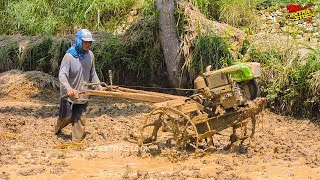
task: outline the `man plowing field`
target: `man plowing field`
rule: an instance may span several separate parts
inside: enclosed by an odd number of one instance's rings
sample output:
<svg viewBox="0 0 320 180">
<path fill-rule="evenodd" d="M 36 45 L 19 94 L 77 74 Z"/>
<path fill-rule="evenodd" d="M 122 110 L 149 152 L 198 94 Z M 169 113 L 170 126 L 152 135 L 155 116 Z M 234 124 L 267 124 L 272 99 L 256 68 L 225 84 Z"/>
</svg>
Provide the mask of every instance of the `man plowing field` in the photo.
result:
<svg viewBox="0 0 320 180">
<path fill-rule="evenodd" d="M 84 138 L 85 134 L 85 119 L 84 115 L 87 107 L 86 95 L 79 95 L 79 91 L 84 90 L 88 87 L 84 85 L 87 82 L 93 82 L 98 83 L 100 82 L 95 70 L 94 61 L 94 55 L 89 49 L 93 41 L 91 32 L 85 29 L 83 29 L 77 32 L 75 40 L 75 44 L 70 48 L 68 50 L 63 59 L 61 63 L 59 74 L 61 100 L 60 104 L 59 115 L 55 129 L 55 135 L 59 134 L 64 127 L 71 123 L 72 125 L 72 141 L 80 141 Z M 99 85 L 99 89 L 103 91 L 103 87 Z"/>
<path fill-rule="evenodd" d="M 265 98 L 258 98 L 259 94 L 259 89 L 256 79 L 260 77 L 260 63 L 242 63 L 221 69 L 217 70 L 211 70 L 209 65 L 204 74 L 196 78 L 194 83 L 197 92 L 190 97 L 186 97 L 132 89 L 112 85 L 112 78 L 110 78 L 110 86 L 100 82 L 94 71 L 94 65 L 92 72 L 84 66 L 81 70 L 84 79 L 77 80 L 77 70 L 72 77 L 66 71 L 71 68 L 66 64 L 68 59 L 67 57 L 61 66 L 60 79 L 62 86 L 62 96 L 67 93 L 70 98 L 62 98 L 61 102 L 60 115 L 56 129 L 56 133 L 69 123 L 72 123 L 73 127 L 72 136 L 74 140 L 82 140 L 84 133 L 84 122 L 82 117 L 86 107 L 86 101 L 81 105 L 75 98 L 91 95 L 140 100 L 154 103 L 154 110 L 147 115 L 139 132 L 135 134 L 140 146 L 161 143 L 172 144 L 169 146 L 175 146 L 180 149 L 185 149 L 186 147 L 199 148 L 206 148 L 213 144 L 213 136 L 223 130 L 232 127 L 233 130 L 230 136 L 230 144 L 228 147 L 239 140 L 242 144 L 245 139 L 254 137 L 256 121 L 256 115 L 264 109 Z M 247 135 L 247 123 L 252 122 L 251 134 Z M 79 62 L 77 66 L 79 67 L 82 61 L 68 54 L 66 56 L 71 57 L 73 61 Z M 97 85 L 99 90 L 89 90 L 87 86 L 93 86 Z M 68 90 L 70 84 L 75 89 L 81 91 Z M 240 135 L 236 134 L 239 128 L 242 130 Z M 89 74 L 94 76 L 91 80 Z M 68 78 L 74 78 L 68 80 L 69 84 L 66 82 Z M 84 81 L 91 82 L 85 84 Z M 102 84 L 107 87 L 102 88 Z"/>
</svg>

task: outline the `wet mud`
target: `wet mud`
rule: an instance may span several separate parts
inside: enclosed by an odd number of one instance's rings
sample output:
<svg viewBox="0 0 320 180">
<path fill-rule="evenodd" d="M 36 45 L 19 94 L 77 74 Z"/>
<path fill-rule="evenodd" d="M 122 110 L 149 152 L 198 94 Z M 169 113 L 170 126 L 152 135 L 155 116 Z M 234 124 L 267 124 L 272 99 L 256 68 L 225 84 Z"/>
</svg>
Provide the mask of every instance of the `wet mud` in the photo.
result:
<svg viewBox="0 0 320 180">
<path fill-rule="evenodd" d="M 147 114 L 153 109 L 150 104 L 137 101 L 100 97 L 91 97 L 86 114 L 86 137 L 81 143 L 71 142 L 71 125 L 67 126 L 58 136 L 54 135 L 54 127 L 58 116 L 59 104 L 59 97 L 57 89 L 57 80 L 41 72 L 23 72 L 14 70 L 0 74 L 0 179 L 114 179 L 320 179 L 320 125 L 307 119 L 299 120 L 274 114 L 266 110 L 257 117 L 257 125 L 255 138 L 246 140 L 242 145 L 236 144 L 229 150 L 225 150 L 232 132 L 230 127 L 213 136 L 214 146 L 208 151 L 180 151 L 165 143 L 139 147 L 138 142 L 132 135 L 138 133 Z"/>
<path fill-rule="evenodd" d="M 308 120 L 299 120 L 274 114 L 266 110 L 258 118 L 255 140 L 246 140 L 243 145 L 235 147 L 227 151 L 223 149 L 228 143 L 231 127 L 214 136 L 214 148 L 208 152 L 183 152 L 175 149 L 157 145 L 139 148 L 136 140 L 131 138 L 130 134 L 138 132 L 143 122 L 145 115 L 152 110 L 150 104 L 142 102 L 109 98 L 91 98 L 87 112 L 86 138 L 79 144 L 71 142 L 71 125 L 67 126 L 59 136 L 54 136 L 53 131 L 59 108 L 59 100 L 54 97 L 45 99 L 0 99 L 0 179 L 68 179 L 76 177 L 80 179 L 320 179 L 320 126 Z"/>
</svg>

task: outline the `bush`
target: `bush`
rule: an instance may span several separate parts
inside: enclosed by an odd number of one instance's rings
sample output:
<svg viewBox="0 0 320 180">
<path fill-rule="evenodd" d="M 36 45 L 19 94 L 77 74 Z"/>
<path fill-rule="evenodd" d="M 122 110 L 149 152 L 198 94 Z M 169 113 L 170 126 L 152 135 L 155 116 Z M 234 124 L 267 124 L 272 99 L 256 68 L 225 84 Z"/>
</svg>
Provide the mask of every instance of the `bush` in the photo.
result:
<svg viewBox="0 0 320 180">
<path fill-rule="evenodd" d="M 276 50 L 260 53 L 251 49 L 251 61 L 255 60 L 256 61 L 262 63 L 262 77 L 260 82 L 262 87 L 262 92 L 269 100 L 271 109 L 278 113 L 303 117 L 320 117 L 319 109 L 320 107 L 320 94 L 318 93 L 320 90 L 320 79 L 319 75 L 320 69 L 320 51 L 309 47 L 310 52 L 307 57 L 300 59 L 289 54 L 279 54 Z"/>
<path fill-rule="evenodd" d="M 211 36 L 209 33 L 207 36 L 203 37 L 201 36 L 196 40 L 193 52 L 192 63 L 192 68 L 191 68 L 193 72 L 191 74 L 192 79 L 195 79 L 196 76 L 203 73 L 204 69 L 209 65 L 211 65 L 213 69 L 218 69 L 232 65 L 233 58 L 229 50 L 229 44 L 222 38 L 212 33 Z"/>
</svg>

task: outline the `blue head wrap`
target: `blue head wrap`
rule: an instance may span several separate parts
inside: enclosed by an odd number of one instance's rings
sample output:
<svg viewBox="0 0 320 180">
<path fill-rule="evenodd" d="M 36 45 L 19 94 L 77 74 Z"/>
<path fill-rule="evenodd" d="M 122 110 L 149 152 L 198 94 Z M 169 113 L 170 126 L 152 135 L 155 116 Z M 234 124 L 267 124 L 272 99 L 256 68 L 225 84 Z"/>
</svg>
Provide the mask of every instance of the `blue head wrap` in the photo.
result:
<svg viewBox="0 0 320 180">
<path fill-rule="evenodd" d="M 84 41 L 94 41 L 94 40 L 90 31 L 86 29 L 82 29 L 78 31 L 75 38 L 75 44 L 72 45 L 67 51 L 67 53 L 69 53 L 73 55 L 73 57 L 82 59 L 84 54 L 88 53 L 88 51 L 84 51 L 82 47 L 83 40 Z"/>
</svg>

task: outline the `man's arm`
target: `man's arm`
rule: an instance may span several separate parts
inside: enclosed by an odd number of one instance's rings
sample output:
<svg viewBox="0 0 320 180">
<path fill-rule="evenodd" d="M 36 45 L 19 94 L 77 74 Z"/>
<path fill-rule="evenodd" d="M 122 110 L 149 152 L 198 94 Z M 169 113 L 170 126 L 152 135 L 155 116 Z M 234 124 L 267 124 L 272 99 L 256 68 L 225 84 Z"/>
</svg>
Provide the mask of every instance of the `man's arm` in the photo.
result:
<svg viewBox="0 0 320 180">
<path fill-rule="evenodd" d="M 69 74 L 71 63 L 70 64 L 70 59 L 67 54 L 66 54 L 63 59 L 61 63 L 60 69 L 59 72 L 59 80 L 62 87 L 63 88 L 65 89 L 68 95 L 68 96 L 72 96 L 76 98 L 78 97 L 78 92 L 71 87 L 68 80 L 69 78 Z"/>
</svg>

